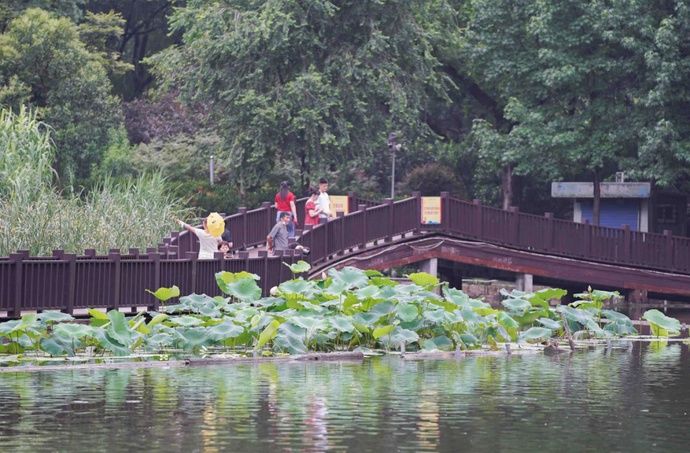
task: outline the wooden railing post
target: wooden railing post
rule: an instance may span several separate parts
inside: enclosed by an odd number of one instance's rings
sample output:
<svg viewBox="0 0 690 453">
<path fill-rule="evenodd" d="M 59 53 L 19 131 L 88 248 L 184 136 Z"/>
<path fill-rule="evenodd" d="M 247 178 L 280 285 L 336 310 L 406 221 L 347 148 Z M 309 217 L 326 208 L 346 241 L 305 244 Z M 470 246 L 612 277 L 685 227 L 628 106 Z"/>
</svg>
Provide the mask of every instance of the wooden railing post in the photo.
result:
<svg viewBox="0 0 690 453">
<path fill-rule="evenodd" d="M 394 200 L 391 198 L 385 198 L 385 205 L 387 206 L 388 220 L 388 225 L 386 237 L 384 238 L 384 242 L 391 242 L 393 238 L 395 229 L 394 206 Z"/>
<path fill-rule="evenodd" d="M 440 192 L 441 205 L 440 211 L 441 220 L 440 223 L 443 229 L 447 231 L 452 231 L 452 218 L 450 210 L 450 195 L 447 191 Z"/>
<path fill-rule="evenodd" d="M 622 260 L 628 263 L 631 259 L 631 235 L 630 226 L 626 224 L 622 225 L 623 231 L 623 236 L 624 244 L 623 242 Z"/>
<path fill-rule="evenodd" d="M 196 292 L 197 270 L 198 253 L 194 252 L 187 252 L 187 256 L 190 262 L 191 270 L 190 275 L 191 273 L 191 286 L 188 292 L 194 293 Z"/>
<path fill-rule="evenodd" d="M 268 286 L 269 285 L 268 278 L 268 252 L 265 250 L 259 250 L 258 253 L 258 258 L 263 260 L 261 270 L 262 268 L 262 273 L 260 276 L 260 280 L 262 288 L 262 294 L 267 295 L 270 289 Z M 248 260 L 248 252 L 243 252 L 247 254 L 244 258 Z"/>
<path fill-rule="evenodd" d="M 235 248 L 246 249 L 247 243 L 247 237 L 246 233 L 247 229 L 247 207 L 241 207 L 237 210 L 242 216 L 242 230 L 241 237 L 238 237 L 237 232 L 231 231 Z"/>
<path fill-rule="evenodd" d="M 368 229 L 367 224 L 367 204 L 359 204 L 358 209 L 362 214 L 362 225 L 360 235 L 361 233 L 361 240 L 358 245 L 358 248 L 361 249 L 365 248 L 368 241 L 367 240 Z"/>
<path fill-rule="evenodd" d="M 413 191 L 411 196 L 415 198 L 415 208 L 414 212 L 415 218 L 415 224 L 416 226 L 413 231 L 413 235 L 419 234 L 421 227 L 421 210 L 422 208 L 421 203 L 422 201 L 421 196 L 421 192 L 417 191 Z"/>
<path fill-rule="evenodd" d="M 356 200 L 356 194 L 351 191 L 347 193 L 348 201 L 348 213 L 351 213 L 355 211 L 356 205 L 355 206 Z"/>
<path fill-rule="evenodd" d="M 147 259 L 153 262 L 154 270 L 154 284 L 152 290 L 155 291 L 161 286 L 161 273 L 160 258 L 160 254 L 156 253 L 146 255 L 149 258 Z M 152 297 L 153 301 L 152 309 L 156 312 L 159 308 L 159 303 L 158 298 Z"/>
<path fill-rule="evenodd" d="M 586 219 L 584 223 L 585 225 L 585 237 L 583 255 L 585 257 L 591 256 L 592 239 L 593 227 L 590 223 L 589 219 Z"/>
<path fill-rule="evenodd" d="M 547 220 L 547 224 L 545 233 L 543 249 L 547 251 L 553 249 L 554 245 L 554 220 L 553 222 L 554 217 L 552 212 L 547 212 L 543 215 Z"/>
<path fill-rule="evenodd" d="M 73 314 L 74 306 L 76 298 L 76 254 L 63 254 L 60 259 L 67 261 L 68 265 L 68 278 L 67 301 L 65 312 L 69 314 Z"/>
<path fill-rule="evenodd" d="M 108 254 L 108 260 L 112 263 L 113 278 L 112 305 L 108 309 L 113 309 L 117 310 L 120 306 L 121 296 L 120 287 L 121 289 L 121 257 L 119 250 L 111 249 Z"/>
<path fill-rule="evenodd" d="M 343 212 L 339 212 L 337 216 L 337 221 L 339 222 L 340 226 L 340 245 L 337 254 L 343 256 L 345 253 L 344 247 L 345 243 L 345 229 L 344 214 Z"/>
<path fill-rule="evenodd" d="M 481 238 L 482 234 L 483 221 L 482 219 L 483 211 L 481 203 L 479 199 L 474 199 L 472 203 L 474 207 L 474 234 L 477 238 Z"/>
<path fill-rule="evenodd" d="M 508 211 L 512 214 L 510 215 L 511 221 L 510 234 L 510 238 L 509 240 L 511 245 L 519 245 L 520 221 L 520 217 L 519 208 L 515 206 L 509 206 Z"/>
<path fill-rule="evenodd" d="M 23 300 L 23 261 L 26 256 L 22 253 L 15 253 L 9 255 L 10 262 L 13 262 L 15 267 L 15 274 L 13 302 L 13 308 L 9 311 L 8 316 L 14 318 L 20 317 L 21 313 L 21 308 Z"/>
<path fill-rule="evenodd" d="M 665 240 L 665 260 L 667 268 L 672 270 L 675 269 L 674 263 L 675 259 L 674 252 L 672 230 L 664 229 L 663 233 Z"/>
<path fill-rule="evenodd" d="M 265 209 L 266 213 L 267 224 L 266 225 L 266 230 L 267 232 L 271 230 L 275 224 L 276 222 L 272 215 L 272 208 L 271 210 L 272 203 L 268 202 L 262 202 L 261 207 L 263 209 Z"/>
</svg>

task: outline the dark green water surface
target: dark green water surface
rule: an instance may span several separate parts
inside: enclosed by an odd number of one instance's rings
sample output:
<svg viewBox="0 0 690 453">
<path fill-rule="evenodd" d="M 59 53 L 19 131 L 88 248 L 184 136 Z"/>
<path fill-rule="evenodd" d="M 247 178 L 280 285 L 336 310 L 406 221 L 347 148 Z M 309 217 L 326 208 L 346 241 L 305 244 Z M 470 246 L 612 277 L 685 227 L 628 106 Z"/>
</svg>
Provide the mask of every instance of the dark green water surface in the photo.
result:
<svg viewBox="0 0 690 453">
<path fill-rule="evenodd" d="M 247 451 L 268 452 L 329 451 L 449 451 L 521 451 L 530 452 L 555 451 L 690 452 L 690 352 L 686 345 L 672 344 L 657 349 L 646 344 L 631 344 L 629 349 L 607 351 L 600 349 L 571 355 L 549 356 L 476 357 L 457 360 L 404 361 L 396 357 L 374 358 L 363 362 L 239 364 L 207 367 L 0 373 L 0 451 Z"/>
</svg>

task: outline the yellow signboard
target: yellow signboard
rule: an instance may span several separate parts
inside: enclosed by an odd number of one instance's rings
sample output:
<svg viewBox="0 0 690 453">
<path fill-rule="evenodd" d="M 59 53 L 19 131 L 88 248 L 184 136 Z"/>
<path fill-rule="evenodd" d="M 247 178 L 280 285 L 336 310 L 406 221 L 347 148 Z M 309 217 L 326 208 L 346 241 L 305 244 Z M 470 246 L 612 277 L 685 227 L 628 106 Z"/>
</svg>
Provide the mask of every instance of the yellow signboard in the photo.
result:
<svg viewBox="0 0 690 453">
<path fill-rule="evenodd" d="M 335 215 L 339 212 L 343 212 L 346 216 L 349 212 L 349 207 L 348 196 L 338 195 L 333 195 L 329 197 L 330 199 L 330 208 L 331 212 Z"/>
<path fill-rule="evenodd" d="M 430 225 L 433 224 L 441 224 L 441 197 L 422 197 L 421 223 Z"/>
</svg>

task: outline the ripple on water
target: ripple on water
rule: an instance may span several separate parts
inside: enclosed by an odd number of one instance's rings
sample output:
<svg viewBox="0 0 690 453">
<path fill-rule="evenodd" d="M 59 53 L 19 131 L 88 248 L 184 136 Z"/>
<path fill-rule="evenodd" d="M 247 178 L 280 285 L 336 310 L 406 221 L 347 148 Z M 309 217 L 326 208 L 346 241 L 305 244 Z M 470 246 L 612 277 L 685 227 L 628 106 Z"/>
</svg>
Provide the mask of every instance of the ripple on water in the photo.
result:
<svg viewBox="0 0 690 453">
<path fill-rule="evenodd" d="M 585 450 L 642 451 L 653 447 L 665 451 L 685 451 L 689 437 L 690 375 L 688 347 L 675 343 L 657 351 L 644 344 L 606 354 L 599 350 L 568 356 L 473 357 L 457 361 L 402 361 L 396 357 L 367 359 L 364 363 L 269 363 L 187 368 L 160 368 L 125 370 L 70 370 L 55 372 L 1 374 L 0 384 L 0 436 L 5 451 L 33 451 L 41 449 L 83 451 L 103 450 L 100 439 L 108 439 L 108 449 L 169 449 L 191 451 L 323 451 L 327 450 L 436 451 L 507 451 L 562 450 L 569 445 Z"/>
</svg>

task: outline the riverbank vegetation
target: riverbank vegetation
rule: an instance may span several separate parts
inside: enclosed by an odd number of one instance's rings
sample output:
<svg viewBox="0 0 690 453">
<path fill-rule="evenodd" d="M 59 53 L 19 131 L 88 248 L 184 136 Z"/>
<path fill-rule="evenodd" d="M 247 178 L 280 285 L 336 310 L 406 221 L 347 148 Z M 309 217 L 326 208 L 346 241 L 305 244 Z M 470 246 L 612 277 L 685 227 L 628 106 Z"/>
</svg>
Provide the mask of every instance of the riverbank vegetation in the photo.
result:
<svg viewBox="0 0 690 453">
<path fill-rule="evenodd" d="M 574 296 L 576 301 L 566 305 L 558 304 L 567 291 L 560 289 L 546 289 L 533 293 L 505 292 L 500 310 L 439 282 L 436 277 L 423 273 L 409 274 L 410 284 L 399 284 L 376 271 L 345 268 L 330 271 L 326 280 L 314 281 L 296 278 L 280 284 L 270 297 L 262 297 L 255 275 L 245 272 L 216 274 L 216 281 L 224 296 L 191 295 L 180 297 L 177 287 L 159 289 L 152 295 L 166 302 L 157 313 L 140 313 L 130 318 L 115 310 L 107 312 L 90 310 L 90 324 L 78 323 L 68 314 L 52 312 L 25 315 L 20 319 L 0 323 L 0 351 L 5 354 L 3 362 L 46 361 L 53 357 L 81 355 L 95 359 L 111 356 L 126 356 L 146 354 L 200 356 L 228 352 L 247 356 L 359 350 L 446 351 L 485 349 L 502 350 L 504 343 L 519 349 L 522 344 L 551 341 L 556 349 L 559 341 L 576 342 L 589 339 L 611 339 L 638 335 L 631 320 L 624 314 L 604 308 L 604 303 L 617 293 L 592 290 Z M 655 337 L 666 338 L 680 333 L 680 323 L 656 310 L 649 310 L 644 315 Z M 298 262 L 290 267 L 295 274 L 309 270 L 306 262 Z"/>
<path fill-rule="evenodd" d="M 541 214 L 545 210 L 567 215 L 567 206 L 550 200 L 550 180 L 610 181 L 617 171 L 626 171 L 630 179 L 649 180 L 661 188 L 690 193 L 690 144 L 688 74 L 690 13 L 683 1 L 591 4 L 575 0 L 559 2 L 491 0 L 281 1 L 69 1 L 4 2 L 0 7 L 0 108 L 17 112 L 26 105 L 52 128 L 56 151 L 51 160 L 57 187 L 78 193 L 102 184 L 102 177 L 129 178 L 162 167 L 169 194 L 186 197 L 198 211 L 232 212 L 238 205 L 253 206 L 270 198 L 280 180 L 289 179 L 300 196 L 307 185 L 324 176 L 332 182 L 332 191 L 355 191 L 370 198 L 382 197 L 390 186 L 390 155 L 385 151 L 387 134 L 397 130 L 402 148 L 395 159 L 399 174 L 398 193 L 420 190 L 427 195 L 444 188 L 460 196 Z M 213 154 L 216 164 L 215 185 L 208 181 L 208 163 Z"/>
<path fill-rule="evenodd" d="M 182 216 L 181 202 L 168 194 L 166 181 L 160 174 L 142 175 L 136 178 L 117 180 L 105 178 L 86 192 L 60 191 L 53 183 L 53 158 L 55 151 L 51 128 L 37 118 L 37 113 L 23 109 L 16 114 L 6 111 L 0 112 L 0 225 L 0 256 L 6 256 L 18 250 L 28 250 L 35 255 L 50 255 L 53 250 L 58 249 L 80 254 L 87 248 L 106 253 L 110 248 L 147 247 L 157 243 L 174 228 L 173 217 Z"/>
</svg>

